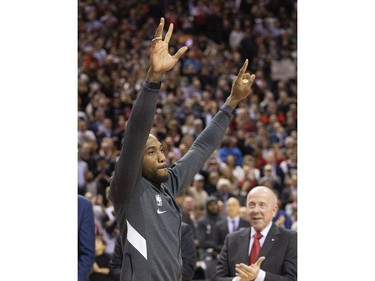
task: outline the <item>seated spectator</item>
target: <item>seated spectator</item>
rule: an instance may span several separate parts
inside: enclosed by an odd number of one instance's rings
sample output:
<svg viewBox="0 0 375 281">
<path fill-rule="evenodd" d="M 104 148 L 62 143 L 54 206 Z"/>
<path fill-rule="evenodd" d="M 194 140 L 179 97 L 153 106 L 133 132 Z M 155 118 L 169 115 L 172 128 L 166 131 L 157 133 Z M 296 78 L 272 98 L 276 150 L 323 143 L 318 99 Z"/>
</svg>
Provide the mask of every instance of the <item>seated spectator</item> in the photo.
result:
<svg viewBox="0 0 375 281">
<path fill-rule="evenodd" d="M 91 273 L 89 277 L 89 281 L 111 281 L 111 278 L 109 276 L 109 265 L 111 256 L 109 254 L 105 253 L 106 243 L 102 236 L 96 236 L 95 241 L 95 261 L 93 265 Z"/>
<path fill-rule="evenodd" d="M 227 135 L 225 135 L 218 150 L 219 156 L 221 161 L 224 162 L 226 161 L 228 155 L 233 155 L 235 158 L 235 164 L 240 166 L 242 163 L 242 152 L 238 149 L 237 144 L 237 139 L 234 137 Z"/>
<path fill-rule="evenodd" d="M 206 203 L 208 195 L 208 194 L 204 189 L 205 181 L 204 176 L 200 174 L 196 174 L 194 177 L 193 184 L 193 186 L 188 187 L 188 194 L 189 194 L 194 198 L 195 204 L 196 206 L 200 206 L 204 207 Z"/>
<path fill-rule="evenodd" d="M 290 217 L 285 211 L 285 210 L 281 208 L 282 205 L 280 199 L 278 199 L 278 209 L 275 216 L 274 215 L 273 221 L 277 226 L 286 228 L 287 229 L 291 229 L 292 223 L 293 223 Z"/>
<path fill-rule="evenodd" d="M 216 230 L 214 233 L 214 241 L 220 248 L 224 246 L 224 241 L 227 235 L 228 234 L 236 231 L 250 226 L 248 219 L 242 219 L 240 216 L 240 203 L 238 199 L 234 197 L 232 197 L 227 200 L 226 207 L 227 214 L 226 219 L 221 221 L 217 222 L 216 226 Z"/>
<path fill-rule="evenodd" d="M 214 241 L 214 237 L 216 229 L 216 224 L 220 221 L 226 219 L 220 214 L 220 210 L 217 197 L 209 196 L 206 203 L 206 214 L 198 220 L 197 238 L 199 242 L 198 249 L 198 255 L 199 259 L 203 265 L 204 270 L 205 278 L 208 279 L 212 278 L 215 272 L 216 268 L 216 259 L 217 255 L 220 251 L 220 249 Z"/>
<path fill-rule="evenodd" d="M 233 190 L 234 188 L 229 180 L 225 178 L 220 178 L 217 183 L 217 192 L 213 193 L 212 196 L 214 196 L 216 199 L 221 201 L 225 205 L 227 201 L 230 197 L 235 197 Z M 224 211 L 225 213 L 225 209 L 224 207 Z"/>
</svg>

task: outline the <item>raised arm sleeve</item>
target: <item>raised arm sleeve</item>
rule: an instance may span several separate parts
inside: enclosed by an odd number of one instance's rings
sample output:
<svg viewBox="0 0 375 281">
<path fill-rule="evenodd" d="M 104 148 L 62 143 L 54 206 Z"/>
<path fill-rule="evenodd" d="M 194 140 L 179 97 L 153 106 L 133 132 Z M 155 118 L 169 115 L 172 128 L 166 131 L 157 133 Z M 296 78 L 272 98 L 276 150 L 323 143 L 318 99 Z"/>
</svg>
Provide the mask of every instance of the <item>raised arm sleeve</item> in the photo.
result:
<svg viewBox="0 0 375 281">
<path fill-rule="evenodd" d="M 111 182 L 110 194 L 112 202 L 116 205 L 123 204 L 125 199 L 129 197 L 128 195 L 133 191 L 136 181 L 141 179 L 142 163 L 144 148 L 148 138 L 153 122 L 156 106 L 157 97 L 159 92 L 160 84 L 151 83 L 145 82 L 139 95 L 133 106 L 124 135 L 123 144 L 118 161 L 115 168 L 115 172 Z"/>
<path fill-rule="evenodd" d="M 181 189 L 189 184 L 195 174 L 200 170 L 204 163 L 219 145 L 223 137 L 232 118 L 232 114 L 233 108 L 225 103 L 214 117 L 210 123 L 202 132 L 185 155 L 171 167 L 172 175 L 172 180 L 177 181 L 172 186 L 176 188 L 176 190 L 172 190 L 175 196 Z"/>
</svg>

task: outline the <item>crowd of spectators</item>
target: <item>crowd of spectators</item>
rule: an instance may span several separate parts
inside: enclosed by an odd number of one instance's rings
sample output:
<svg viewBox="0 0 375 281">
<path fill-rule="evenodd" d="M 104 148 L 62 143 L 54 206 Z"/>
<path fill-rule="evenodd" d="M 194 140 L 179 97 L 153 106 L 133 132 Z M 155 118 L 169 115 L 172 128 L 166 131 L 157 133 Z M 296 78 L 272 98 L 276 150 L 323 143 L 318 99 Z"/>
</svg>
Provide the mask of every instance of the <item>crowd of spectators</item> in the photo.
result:
<svg viewBox="0 0 375 281">
<path fill-rule="evenodd" d="M 241 214 L 245 218 L 244 206 L 247 192 L 256 185 L 268 186 L 278 191 L 280 210 L 274 221 L 288 228 L 297 229 L 297 18 L 297 0 L 195 0 L 178 1 L 166 0 L 78 0 L 78 193 L 92 199 L 97 227 L 97 236 L 103 236 L 107 254 L 112 255 L 117 231 L 112 205 L 107 196 L 109 183 L 121 146 L 121 142 L 133 103 L 144 80 L 149 66 L 149 45 L 161 16 L 165 18 L 167 25 L 174 23 L 174 35 L 170 42 L 170 53 L 174 53 L 180 46 L 187 45 L 189 50 L 172 70 L 164 75 L 152 132 L 163 144 L 168 163 L 171 164 L 182 157 L 197 136 L 211 120 L 230 92 L 233 76 L 237 74 L 245 59 L 249 59 L 248 72 L 257 74 L 250 99 L 240 103 L 225 137 L 220 146 L 205 164 L 192 183 L 178 198 L 183 214 L 183 220 L 197 227 L 196 222 L 206 215 L 206 199 L 217 197 L 221 215 L 226 216 L 226 201 L 231 197 L 237 197 L 241 205 Z"/>
</svg>

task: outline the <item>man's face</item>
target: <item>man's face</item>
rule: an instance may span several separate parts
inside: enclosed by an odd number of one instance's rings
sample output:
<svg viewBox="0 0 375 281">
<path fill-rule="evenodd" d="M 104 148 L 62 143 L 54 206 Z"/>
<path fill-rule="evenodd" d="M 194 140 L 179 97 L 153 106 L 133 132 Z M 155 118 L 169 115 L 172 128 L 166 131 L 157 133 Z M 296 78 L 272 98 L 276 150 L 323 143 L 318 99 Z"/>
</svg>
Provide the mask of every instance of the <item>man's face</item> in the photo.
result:
<svg viewBox="0 0 375 281">
<path fill-rule="evenodd" d="M 239 201 L 237 199 L 233 198 L 229 198 L 226 204 L 226 207 L 227 215 L 232 218 L 237 217 L 235 216 L 239 215 L 240 205 Z"/>
<path fill-rule="evenodd" d="M 218 201 L 213 201 L 207 204 L 207 212 L 211 213 L 209 214 L 213 214 L 215 215 L 219 213 L 219 206 L 217 202 Z"/>
<path fill-rule="evenodd" d="M 185 197 L 185 198 L 183 202 L 183 205 L 184 209 L 188 211 L 192 211 L 194 208 L 195 207 L 194 202 L 195 202 L 193 198 L 189 196 Z"/>
<path fill-rule="evenodd" d="M 143 161 L 142 168 L 142 175 L 148 180 L 154 183 L 161 183 L 167 181 L 168 177 L 168 171 L 165 157 L 164 152 L 162 145 L 154 135 L 150 135 L 147 141 L 145 148 Z"/>
<path fill-rule="evenodd" d="M 261 231 L 271 222 L 273 218 L 276 214 L 278 208 L 277 203 L 277 199 L 275 195 L 272 190 L 266 187 L 254 187 L 249 193 L 247 199 L 247 208 L 250 221 L 251 225 L 253 226 L 256 231 Z"/>
<path fill-rule="evenodd" d="M 204 189 L 204 181 L 202 180 L 194 180 L 194 186 L 197 190 L 201 190 Z"/>
</svg>

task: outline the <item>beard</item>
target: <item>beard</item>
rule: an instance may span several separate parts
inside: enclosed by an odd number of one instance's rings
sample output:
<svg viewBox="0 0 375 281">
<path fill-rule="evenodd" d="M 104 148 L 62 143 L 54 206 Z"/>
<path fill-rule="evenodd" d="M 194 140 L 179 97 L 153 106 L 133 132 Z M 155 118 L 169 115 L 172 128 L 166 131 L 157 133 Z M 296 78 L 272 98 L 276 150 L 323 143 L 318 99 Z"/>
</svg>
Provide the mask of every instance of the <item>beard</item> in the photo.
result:
<svg viewBox="0 0 375 281">
<path fill-rule="evenodd" d="M 143 173 L 143 177 L 147 179 L 149 181 L 156 184 L 160 184 L 167 181 L 168 179 L 168 172 L 162 172 L 162 170 L 161 169 L 157 169 L 149 172 L 144 171 Z"/>
<path fill-rule="evenodd" d="M 155 177 L 155 181 L 156 179 L 155 183 L 162 183 L 167 181 L 168 180 L 168 176 L 166 175 L 164 176 L 159 176 Z"/>
</svg>

